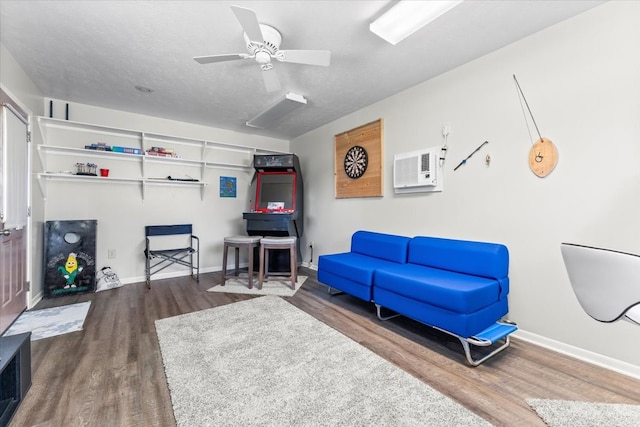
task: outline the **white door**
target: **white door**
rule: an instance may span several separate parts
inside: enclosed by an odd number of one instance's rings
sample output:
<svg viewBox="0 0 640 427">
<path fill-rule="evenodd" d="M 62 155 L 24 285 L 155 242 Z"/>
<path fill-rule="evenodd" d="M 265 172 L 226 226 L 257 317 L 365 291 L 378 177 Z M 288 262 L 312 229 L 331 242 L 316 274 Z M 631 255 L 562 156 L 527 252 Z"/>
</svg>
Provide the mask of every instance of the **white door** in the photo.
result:
<svg viewBox="0 0 640 427">
<path fill-rule="evenodd" d="M 28 287 L 26 270 L 27 256 L 26 228 L 28 223 L 28 118 L 18 108 L 5 101 L 5 94 L 1 93 L 3 100 L 0 127 L 2 131 L 0 138 L 0 335 L 4 332 L 10 325 L 26 308 Z"/>
</svg>

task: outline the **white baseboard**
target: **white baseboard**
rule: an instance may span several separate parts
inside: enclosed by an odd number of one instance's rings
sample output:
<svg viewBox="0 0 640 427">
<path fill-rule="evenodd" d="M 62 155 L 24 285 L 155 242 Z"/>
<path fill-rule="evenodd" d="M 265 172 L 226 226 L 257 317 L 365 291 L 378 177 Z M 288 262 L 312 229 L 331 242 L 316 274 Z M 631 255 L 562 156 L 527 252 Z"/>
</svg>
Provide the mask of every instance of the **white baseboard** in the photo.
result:
<svg viewBox="0 0 640 427">
<path fill-rule="evenodd" d="M 191 274 L 187 269 L 182 271 L 176 271 L 154 274 L 152 276 L 152 281 L 155 280 L 166 279 L 180 277 L 190 276 Z M 136 277 L 120 278 L 121 282 L 125 285 L 138 283 L 146 281 L 146 276 L 138 276 Z M 215 267 L 201 268 L 200 270 L 200 274 L 212 272 L 221 271 L 223 266 L 213 266 Z M 240 264 L 239 268 L 243 268 L 247 266 L 247 264 Z"/>
<path fill-rule="evenodd" d="M 43 298 L 44 297 L 44 293 L 45 292 L 41 291 L 39 293 L 31 297 L 28 304 L 27 309 L 31 309 L 37 305 Z"/>
<path fill-rule="evenodd" d="M 307 262 L 303 262 L 302 261 L 301 266 L 308 268 L 312 270 L 317 271 L 318 269 L 317 265 L 316 265 L 312 263 Z"/>
<path fill-rule="evenodd" d="M 640 379 L 640 366 L 632 364 L 593 352 L 558 341 L 519 329 L 518 331 L 513 334 L 514 337 L 548 349 L 610 370 L 635 378 Z"/>
<path fill-rule="evenodd" d="M 172 278 L 189 276 L 190 274 L 187 269 L 183 271 L 175 271 L 156 274 L 152 275 L 152 280 L 167 279 Z M 127 284 L 132 284 L 146 281 L 146 276 L 135 276 L 137 277 L 120 278 L 121 282 L 126 285 Z M 214 267 L 201 268 L 200 271 L 201 274 L 212 272 L 218 272 L 222 271 L 222 266 L 212 266 Z M 310 269 L 317 271 L 317 265 L 302 262 L 301 265 Z M 239 268 L 246 268 L 248 265 L 248 263 L 240 263 Z"/>
</svg>

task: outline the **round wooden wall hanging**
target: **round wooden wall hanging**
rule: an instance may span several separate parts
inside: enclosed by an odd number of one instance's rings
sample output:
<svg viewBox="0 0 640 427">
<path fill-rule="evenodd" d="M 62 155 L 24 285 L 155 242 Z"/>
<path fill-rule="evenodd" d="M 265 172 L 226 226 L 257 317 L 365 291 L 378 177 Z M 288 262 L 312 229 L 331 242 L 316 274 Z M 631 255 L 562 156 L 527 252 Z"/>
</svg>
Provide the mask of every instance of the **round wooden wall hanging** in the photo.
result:
<svg viewBox="0 0 640 427">
<path fill-rule="evenodd" d="M 528 160 L 529 166 L 532 172 L 539 177 L 544 178 L 554 169 L 558 161 L 558 152 L 552 141 L 546 138 L 542 137 L 540 131 L 527 101 L 514 73 L 513 77 L 516 87 L 521 97 L 521 106 L 524 117 L 527 124 L 526 114 L 524 108 L 526 106 L 539 138 L 537 141 L 533 142 L 533 138 Z M 529 130 L 528 123 L 526 128 Z M 522 104 L 524 100 L 524 107 Z"/>
<path fill-rule="evenodd" d="M 534 143 L 529 153 L 529 166 L 533 173 L 539 177 L 545 177 L 556 167 L 558 160 L 558 153 L 556 148 L 552 141 L 546 138 L 541 138 Z"/>
</svg>

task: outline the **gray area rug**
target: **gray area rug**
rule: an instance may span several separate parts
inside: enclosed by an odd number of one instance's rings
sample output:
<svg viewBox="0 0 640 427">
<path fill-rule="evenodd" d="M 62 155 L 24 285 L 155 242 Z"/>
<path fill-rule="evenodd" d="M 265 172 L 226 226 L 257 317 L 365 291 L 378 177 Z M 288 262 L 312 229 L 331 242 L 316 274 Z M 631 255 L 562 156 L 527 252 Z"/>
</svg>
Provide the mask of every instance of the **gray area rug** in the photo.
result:
<svg viewBox="0 0 640 427">
<path fill-rule="evenodd" d="M 32 332 L 31 341 L 42 339 L 77 331 L 81 331 L 90 306 L 91 302 L 84 302 L 47 309 L 28 311 L 23 312 L 9 329 L 5 332 L 4 336 L 14 335 L 26 332 Z"/>
<path fill-rule="evenodd" d="M 623 427 L 640 426 L 640 405 L 612 404 L 562 400 L 540 399 L 527 399 L 527 402 L 543 420 L 549 427 Z"/>
<path fill-rule="evenodd" d="M 490 426 L 488 422 L 342 334 L 278 297 L 264 296 L 215 308 L 155 321 L 177 426 Z"/>
<path fill-rule="evenodd" d="M 240 280 L 236 279 L 228 279 L 223 287 L 219 284 L 207 290 L 210 292 L 233 293 L 255 295 L 293 296 L 300 288 L 307 278 L 307 276 L 298 276 L 295 289 L 291 289 L 290 281 L 280 280 L 272 280 L 264 282 L 261 291 L 257 287 L 257 277 L 254 278 L 253 284 L 253 288 L 249 289 L 247 283 L 247 279 L 248 275 L 245 273 L 240 274 Z"/>
</svg>

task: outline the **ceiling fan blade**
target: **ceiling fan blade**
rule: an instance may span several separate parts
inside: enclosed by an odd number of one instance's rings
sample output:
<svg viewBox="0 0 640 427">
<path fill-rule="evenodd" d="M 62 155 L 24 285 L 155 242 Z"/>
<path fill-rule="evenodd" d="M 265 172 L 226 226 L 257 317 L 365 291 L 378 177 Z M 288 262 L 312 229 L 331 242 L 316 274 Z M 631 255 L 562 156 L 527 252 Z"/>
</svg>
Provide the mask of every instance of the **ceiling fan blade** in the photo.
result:
<svg viewBox="0 0 640 427">
<path fill-rule="evenodd" d="M 267 92 L 274 92 L 279 90 L 281 86 L 280 85 L 279 79 L 274 69 L 264 70 L 262 72 L 264 82 Z"/>
<path fill-rule="evenodd" d="M 279 50 L 275 58 L 283 62 L 287 62 L 311 65 L 326 66 L 330 66 L 330 51 L 324 50 Z"/>
<path fill-rule="evenodd" d="M 220 55 L 200 56 L 192 58 L 196 61 L 201 64 L 206 64 L 233 60 L 246 59 L 250 57 L 249 55 L 245 54 L 222 54 Z"/>
<path fill-rule="evenodd" d="M 237 19 L 250 40 L 254 42 L 260 43 L 264 43 L 264 38 L 261 31 L 257 17 L 255 13 L 252 9 L 232 5 L 231 8 Z"/>
</svg>

